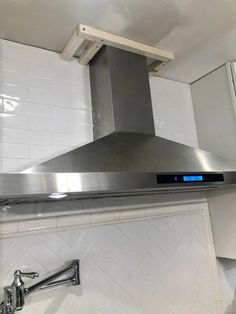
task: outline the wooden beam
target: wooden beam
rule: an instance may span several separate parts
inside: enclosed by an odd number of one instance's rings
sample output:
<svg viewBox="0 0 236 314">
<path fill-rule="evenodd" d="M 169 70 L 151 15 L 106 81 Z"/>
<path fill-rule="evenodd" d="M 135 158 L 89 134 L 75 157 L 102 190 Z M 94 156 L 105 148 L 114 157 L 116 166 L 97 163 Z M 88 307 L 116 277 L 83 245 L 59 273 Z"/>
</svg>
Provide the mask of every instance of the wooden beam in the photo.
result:
<svg viewBox="0 0 236 314">
<path fill-rule="evenodd" d="M 149 68 L 149 72 L 153 72 L 155 63 L 168 62 L 174 59 L 174 54 L 170 51 L 164 50 L 160 48 L 148 45 L 113 34 L 96 29 L 92 27 L 80 24 L 63 50 L 61 55 L 62 59 L 69 61 L 80 47 L 81 52 L 82 50 L 79 60 L 80 64 L 88 64 L 89 62 L 103 45 L 107 45 L 142 55 L 155 60 L 152 66 L 152 69 Z M 88 40 L 89 44 L 87 45 Z"/>
<path fill-rule="evenodd" d="M 79 63 L 83 65 L 87 65 L 94 56 L 100 49 L 103 45 L 103 44 L 95 42 L 90 42 L 88 46 L 82 53 L 79 58 Z"/>
<path fill-rule="evenodd" d="M 80 24 L 79 27 L 79 36 L 83 38 L 91 41 L 95 41 L 101 44 L 106 44 L 106 45 L 118 48 L 135 53 L 140 54 L 153 59 L 158 60 L 165 61 L 169 61 L 174 59 L 174 54 L 170 51 L 164 50 L 160 48 L 148 45 L 132 40 L 116 35 L 96 29 L 92 27 Z"/>
<path fill-rule="evenodd" d="M 61 58 L 66 61 L 70 61 L 73 57 L 75 53 L 83 43 L 85 40 L 84 38 L 80 37 L 80 27 L 78 27 L 66 45 L 61 54 Z"/>
</svg>

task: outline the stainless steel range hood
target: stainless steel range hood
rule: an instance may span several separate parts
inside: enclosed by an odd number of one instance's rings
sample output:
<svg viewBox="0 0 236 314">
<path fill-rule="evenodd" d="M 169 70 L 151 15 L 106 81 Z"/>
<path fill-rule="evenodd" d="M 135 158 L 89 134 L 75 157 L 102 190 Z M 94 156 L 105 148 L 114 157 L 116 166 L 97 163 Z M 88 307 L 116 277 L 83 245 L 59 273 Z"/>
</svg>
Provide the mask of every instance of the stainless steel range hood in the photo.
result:
<svg viewBox="0 0 236 314">
<path fill-rule="evenodd" d="M 95 141 L 91 143 L 29 169 L 29 173 L 19 174 L 0 174 L 0 203 L 5 204 L 49 200 L 49 195 L 53 193 L 65 193 L 68 198 L 76 198 L 123 194 L 152 193 L 167 191 L 199 190 L 213 188 L 226 187 L 236 184 L 236 162 L 230 162 L 221 157 L 155 136 L 150 90 L 145 57 L 110 47 L 103 47 L 95 57 L 90 64 L 90 73 L 94 129 L 94 137 Z"/>
</svg>

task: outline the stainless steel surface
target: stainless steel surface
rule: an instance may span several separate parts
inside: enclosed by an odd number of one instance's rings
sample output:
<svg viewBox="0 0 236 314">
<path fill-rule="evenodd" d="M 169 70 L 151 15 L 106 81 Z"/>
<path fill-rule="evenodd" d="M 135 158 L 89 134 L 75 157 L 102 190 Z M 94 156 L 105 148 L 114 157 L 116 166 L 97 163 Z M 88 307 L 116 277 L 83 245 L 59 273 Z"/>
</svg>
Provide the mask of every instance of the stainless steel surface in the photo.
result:
<svg viewBox="0 0 236 314">
<path fill-rule="evenodd" d="M 167 140 L 158 137 L 139 134 L 125 134 L 121 133 L 110 135 L 65 154 L 31 169 L 31 173 L 19 174 L 0 174 L 0 203 L 7 205 L 13 202 L 26 202 L 28 198 L 32 202 L 36 202 L 48 200 L 51 193 L 68 193 L 67 199 L 75 197 L 79 198 L 123 194 L 147 193 L 151 192 L 202 189 L 228 186 L 236 184 L 236 163 L 230 163 L 222 157 L 218 157 L 206 152 Z M 157 184 L 156 174 L 179 174 L 205 173 L 224 173 L 225 182 L 210 182 L 163 184 Z"/>
<path fill-rule="evenodd" d="M 104 47 L 91 64 L 91 84 L 95 127 L 94 132 L 96 141 L 45 162 L 28 170 L 29 174 L 0 174 L 0 204 L 6 205 L 17 203 L 48 201 L 51 193 L 65 193 L 67 199 L 104 196 L 109 195 L 151 193 L 151 192 L 205 189 L 230 186 L 236 183 L 236 163 L 200 150 L 154 136 L 154 130 L 148 77 L 145 64 L 145 58 L 128 52 L 124 52 L 117 49 Z M 224 182 L 197 182 L 162 184 L 157 182 L 157 175 L 164 174 L 193 174 L 219 173 L 224 174 Z M 110 132 L 108 136 L 100 137 Z"/>
<path fill-rule="evenodd" d="M 13 304 L 14 308 L 18 311 L 22 309 L 24 306 L 24 296 L 25 292 L 24 287 L 24 281 L 21 279 L 25 277 L 33 279 L 37 278 L 40 275 L 36 272 L 24 273 L 19 270 L 16 270 L 14 274 L 14 280 L 11 286 L 13 287 L 13 292 L 14 290 L 13 297 Z"/>
<path fill-rule="evenodd" d="M 115 133 L 110 135 L 76 149 L 60 156 L 45 162 L 35 167 L 31 168 L 31 173 L 53 173 L 66 172 L 64 173 L 93 172 L 103 173 L 110 172 L 125 172 L 129 173 L 152 172 L 160 173 L 181 172 L 217 172 L 232 171 L 236 170 L 236 162 L 230 162 L 221 157 L 215 156 L 209 153 L 181 144 L 155 136 L 151 136 L 143 134 L 125 133 Z"/>
<path fill-rule="evenodd" d="M 102 137 L 114 132 L 128 132 L 141 133 L 155 135 L 149 80 L 147 70 L 146 57 L 142 56 L 115 48 L 104 46 L 90 63 L 90 73 L 91 89 L 93 112 L 94 134 L 95 139 Z"/>
<path fill-rule="evenodd" d="M 15 309 L 12 303 L 13 287 L 11 286 L 7 286 L 5 287 L 4 288 L 4 302 L 1 303 L 0 309 L 1 313 L 6 314 L 11 314 L 15 313 Z"/>
<path fill-rule="evenodd" d="M 25 289 L 25 284 L 22 278 L 24 277 L 28 277 L 32 279 L 36 278 L 39 276 L 37 272 L 28 273 L 24 273 L 19 270 L 15 271 L 14 276 L 14 280 L 11 286 L 4 287 L 4 300 L 0 306 L 0 313 L 5 314 L 12 314 L 23 309 L 25 302 L 25 297 L 37 291 L 52 288 L 61 285 L 69 284 L 76 285 L 80 285 L 80 279 L 79 270 L 80 272 L 79 264 L 79 260 L 73 260 L 71 263 L 59 271 L 29 287 Z M 57 278 L 62 277 L 71 273 L 71 277 L 61 279 L 56 281 Z"/>
<path fill-rule="evenodd" d="M 54 287 L 59 285 L 68 283 L 68 281 L 74 285 L 80 285 L 79 272 L 79 260 L 75 260 L 70 263 L 70 264 L 59 271 L 29 287 L 25 289 L 25 294 L 28 295 L 38 290 L 46 289 Z M 72 274 L 69 278 L 66 278 L 61 280 L 55 281 L 56 279 L 65 275 L 69 273 L 73 273 Z"/>
<path fill-rule="evenodd" d="M 5 184 L 0 186 L 0 191 L 3 205 L 7 205 L 12 204 L 11 199 L 15 203 L 25 203 L 29 197 L 31 202 L 49 201 L 49 195 L 53 192 L 65 193 L 69 195 L 62 200 L 73 198 L 76 199 L 82 198 L 124 194 L 129 195 L 140 194 L 175 191 L 197 190 L 227 187 L 236 184 L 236 172 L 224 172 L 225 181 L 216 183 L 212 182 L 205 183 L 203 182 L 179 184 L 181 183 L 169 184 L 157 184 L 156 173 L 66 173 L 44 174 L 5 174 L 0 175 L 0 180 L 4 180 Z"/>
</svg>

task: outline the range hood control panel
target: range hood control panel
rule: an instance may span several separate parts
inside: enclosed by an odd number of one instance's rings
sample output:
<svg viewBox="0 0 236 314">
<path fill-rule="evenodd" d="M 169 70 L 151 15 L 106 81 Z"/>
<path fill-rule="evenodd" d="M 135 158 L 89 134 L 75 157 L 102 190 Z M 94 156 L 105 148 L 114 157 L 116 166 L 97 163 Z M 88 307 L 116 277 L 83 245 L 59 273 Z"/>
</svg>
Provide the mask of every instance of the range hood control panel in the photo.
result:
<svg viewBox="0 0 236 314">
<path fill-rule="evenodd" d="M 157 183 L 160 184 L 168 184 L 187 183 L 197 183 L 202 182 L 200 183 L 209 182 L 224 182 L 224 175 L 219 173 L 213 174 L 196 173 L 191 174 L 187 173 L 189 174 L 169 174 L 157 175 Z"/>
</svg>

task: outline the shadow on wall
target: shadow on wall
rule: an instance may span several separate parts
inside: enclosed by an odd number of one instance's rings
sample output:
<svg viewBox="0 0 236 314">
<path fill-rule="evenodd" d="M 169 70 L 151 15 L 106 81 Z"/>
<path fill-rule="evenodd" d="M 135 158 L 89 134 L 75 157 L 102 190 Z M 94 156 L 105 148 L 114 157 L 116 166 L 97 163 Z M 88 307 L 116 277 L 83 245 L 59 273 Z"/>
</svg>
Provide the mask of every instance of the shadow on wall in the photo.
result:
<svg viewBox="0 0 236 314">
<path fill-rule="evenodd" d="M 225 314 L 235 314 L 236 312 L 236 303 L 235 296 L 234 298 L 231 305 L 228 305 L 224 313 Z"/>
<path fill-rule="evenodd" d="M 236 314 L 236 260 L 229 259 L 223 258 L 218 258 L 218 263 L 220 275 L 220 280 L 221 290 L 223 298 L 224 310 L 224 314 Z"/>
</svg>

